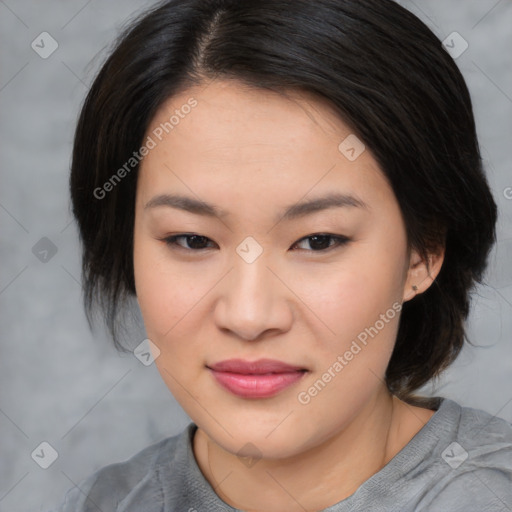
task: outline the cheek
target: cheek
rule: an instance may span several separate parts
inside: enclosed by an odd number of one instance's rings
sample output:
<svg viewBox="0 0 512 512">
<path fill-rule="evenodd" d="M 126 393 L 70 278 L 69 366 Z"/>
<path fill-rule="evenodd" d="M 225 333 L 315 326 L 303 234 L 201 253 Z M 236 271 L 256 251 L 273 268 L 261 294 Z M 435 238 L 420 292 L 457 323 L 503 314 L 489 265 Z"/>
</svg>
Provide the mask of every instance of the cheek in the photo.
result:
<svg viewBox="0 0 512 512">
<path fill-rule="evenodd" d="M 156 342 L 163 342 L 166 336 L 173 336 L 178 332 L 182 321 L 198 302 L 204 291 L 197 273 L 188 272 L 185 266 L 177 267 L 171 264 L 171 260 L 166 253 L 167 249 L 164 244 L 141 240 L 140 244 L 136 241 L 134 251 L 134 273 L 137 296 L 148 336 L 154 338 Z"/>
<path fill-rule="evenodd" d="M 168 261 L 164 262 L 158 252 L 147 249 L 140 252 L 135 268 L 137 294 L 147 336 L 160 350 L 160 354 L 154 361 L 163 380 L 176 399 L 183 405 L 189 403 L 191 399 L 186 389 L 192 389 L 191 383 L 197 382 L 201 375 L 203 353 L 198 343 L 204 338 L 200 332 L 202 326 L 198 318 L 206 313 L 201 309 L 202 305 L 201 299 L 210 287 L 198 274 L 190 274 L 182 268 L 175 268 Z"/>
<path fill-rule="evenodd" d="M 401 273 L 392 266 L 383 267 L 372 263 L 377 258 L 368 258 L 368 265 L 362 265 L 366 262 L 361 256 L 332 274 L 324 279 L 308 280 L 311 290 L 315 289 L 304 302 L 318 315 L 319 320 L 309 327 L 313 334 L 314 345 L 310 350 L 314 355 L 314 374 L 301 386 L 302 395 L 298 398 L 311 400 L 316 413 L 311 416 L 318 422 L 320 417 L 328 425 L 333 415 L 324 404 L 338 402 L 342 396 L 346 410 L 355 410 L 381 386 L 395 343 L 401 308 L 399 289 L 396 282 Z"/>
<path fill-rule="evenodd" d="M 186 335 L 185 330 L 190 328 L 189 323 L 193 316 L 197 316 L 200 306 L 201 297 L 206 293 L 207 288 L 203 286 L 194 286 L 192 279 L 185 276 L 162 274 L 153 268 L 144 270 L 139 274 L 140 282 L 139 294 L 138 298 L 142 314 L 148 335 L 161 343 L 168 343 L 172 340 Z"/>
<path fill-rule="evenodd" d="M 374 325 L 381 315 L 386 313 L 401 297 L 402 268 L 400 259 L 390 252 L 386 257 L 375 257 L 376 252 L 366 247 L 359 250 L 323 272 L 311 273 L 301 284 L 299 295 L 305 304 L 313 310 L 325 327 L 324 345 L 330 350 L 339 349 L 356 337 L 367 328 Z M 385 318 L 390 321 L 385 325 L 394 324 L 393 319 Z M 393 309 L 387 317 L 395 317 Z M 330 340 L 326 345 L 325 340 Z"/>
</svg>

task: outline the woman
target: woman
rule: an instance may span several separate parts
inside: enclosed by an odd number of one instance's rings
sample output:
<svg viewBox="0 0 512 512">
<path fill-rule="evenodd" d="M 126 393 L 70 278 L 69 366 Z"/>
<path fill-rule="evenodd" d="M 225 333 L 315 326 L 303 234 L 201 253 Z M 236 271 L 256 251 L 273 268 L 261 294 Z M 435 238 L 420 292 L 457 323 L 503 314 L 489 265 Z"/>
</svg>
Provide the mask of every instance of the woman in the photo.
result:
<svg viewBox="0 0 512 512">
<path fill-rule="evenodd" d="M 495 236 L 496 207 L 482 168 L 469 93 L 460 72 L 440 42 L 420 20 L 391 0 L 262 0 L 173 0 L 162 3 L 139 19 L 124 33 L 91 87 L 76 130 L 70 186 L 73 206 L 82 239 L 86 311 L 99 305 L 119 349 L 122 306 L 135 296 L 147 331 L 146 359 L 152 355 L 163 379 L 193 422 L 181 434 L 150 446 L 127 461 L 105 467 L 69 492 L 60 510 L 145 511 L 327 511 L 506 510 L 512 506 L 512 426 L 504 420 L 441 397 L 419 397 L 414 392 L 454 361 L 464 343 L 471 289 L 482 277 Z"/>
</svg>

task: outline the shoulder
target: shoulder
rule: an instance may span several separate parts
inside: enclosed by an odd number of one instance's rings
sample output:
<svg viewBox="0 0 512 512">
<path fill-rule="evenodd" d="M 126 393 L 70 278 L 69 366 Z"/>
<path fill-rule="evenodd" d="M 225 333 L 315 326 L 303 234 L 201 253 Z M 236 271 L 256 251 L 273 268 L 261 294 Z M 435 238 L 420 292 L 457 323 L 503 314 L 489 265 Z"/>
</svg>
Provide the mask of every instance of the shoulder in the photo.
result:
<svg viewBox="0 0 512 512">
<path fill-rule="evenodd" d="M 145 448 L 134 455 L 130 459 L 105 466 L 95 472 L 76 486 L 69 490 L 58 512 L 88 512 L 94 510 L 117 510 L 117 507 L 128 499 L 135 493 L 139 496 L 142 492 L 155 498 L 162 493 L 158 478 L 158 469 L 161 464 L 173 465 L 176 452 L 178 446 L 186 443 L 195 426 L 192 422 L 184 431 L 177 435 L 166 438 Z"/>
<path fill-rule="evenodd" d="M 451 400 L 444 399 L 443 408 L 445 412 L 443 419 L 448 428 L 443 429 L 443 424 L 439 424 L 438 464 L 443 468 L 436 484 L 435 498 L 428 504 L 444 510 L 471 510 L 477 508 L 481 510 L 508 510 L 512 505 L 512 424 L 504 419 L 490 414 L 482 410 L 463 406 Z"/>
<path fill-rule="evenodd" d="M 454 442 L 460 445 L 460 449 L 454 444 L 455 451 L 460 450 L 464 459 L 461 463 L 473 468 L 502 469 L 508 473 L 512 472 L 512 424 L 504 419 L 479 409 L 461 406 L 452 401 L 454 406 L 459 412 Z M 448 450 L 444 457 L 449 457 L 452 451 Z M 468 454 L 466 458 L 463 450 Z"/>
<path fill-rule="evenodd" d="M 469 451 L 474 459 L 501 460 L 501 453 L 507 453 L 512 447 L 512 423 L 498 416 L 492 415 L 484 410 L 463 406 L 449 398 L 443 398 L 440 407 L 430 423 L 435 423 L 435 433 L 437 438 L 444 441 L 451 439 L 454 443 L 458 443 L 464 450 Z M 508 458 L 503 459 L 507 465 L 512 464 L 512 459 Z M 447 457 L 451 457 L 451 450 L 448 450 Z"/>
<path fill-rule="evenodd" d="M 426 509 L 419 510 L 445 510 L 465 512 L 472 510 L 477 510 L 481 512 L 495 512 L 512 510 L 512 472 L 501 470 L 497 471 L 490 468 L 478 468 L 478 470 L 461 472 L 445 483 Z"/>
</svg>

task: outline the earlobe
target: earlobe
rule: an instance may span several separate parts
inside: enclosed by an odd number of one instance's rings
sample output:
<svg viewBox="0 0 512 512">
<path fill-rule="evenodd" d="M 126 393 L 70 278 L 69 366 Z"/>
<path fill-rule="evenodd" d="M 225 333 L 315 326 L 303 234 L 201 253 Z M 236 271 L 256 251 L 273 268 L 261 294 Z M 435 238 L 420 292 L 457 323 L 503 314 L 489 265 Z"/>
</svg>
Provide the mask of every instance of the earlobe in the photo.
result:
<svg viewBox="0 0 512 512">
<path fill-rule="evenodd" d="M 427 290 L 433 283 L 440 271 L 444 260 L 445 247 L 441 247 L 435 252 L 429 253 L 428 258 L 428 262 L 415 250 L 411 250 L 410 264 L 406 281 L 404 286 L 403 301 L 405 302 L 412 299 L 417 295 Z"/>
</svg>

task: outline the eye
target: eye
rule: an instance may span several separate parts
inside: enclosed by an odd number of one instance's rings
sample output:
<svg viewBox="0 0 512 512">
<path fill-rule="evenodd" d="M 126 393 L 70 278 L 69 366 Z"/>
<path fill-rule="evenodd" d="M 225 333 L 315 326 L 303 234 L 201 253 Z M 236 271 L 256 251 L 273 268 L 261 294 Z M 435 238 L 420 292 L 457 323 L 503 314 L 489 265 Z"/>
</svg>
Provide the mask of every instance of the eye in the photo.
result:
<svg viewBox="0 0 512 512">
<path fill-rule="evenodd" d="M 206 249 L 203 246 L 205 242 L 209 240 L 208 238 L 200 235 L 192 234 L 183 234 L 179 235 L 175 235 L 164 239 L 164 240 L 168 246 L 181 248 L 185 250 L 192 251 L 198 251 Z M 188 246 L 189 247 L 185 247 L 177 241 L 181 239 L 185 239 Z M 188 244 L 190 240 L 191 244 Z"/>
<path fill-rule="evenodd" d="M 306 249 L 300 249 L 310 252 L 324 252 L 333 248 L 342 246 L 346 244 L 351 240 L 348 237 L 323 233 L 319 233 L 310 235 L 301 239 L 292 246 L 292 248 L 297 246 L 303 242 L 307 241 L 312 250 Z M 197 252 L 207 249 L 206 245 L 208 241 L 213 242 L 205 236 L 194 234 L 179 234 L 163 239 L 168 246 L 175 247 L 188 251 Z M 184 245 L 178 241 L 184 241 Z M 329 243 L 334 240 L 333 244 Z"/>
<path fill-rule="evenodd" d="M 292 247 L 294 247 L 298 245 L 304 241 L 308 241 L 309 246 L 314 249 L 311 251 L 308 250 L 308 252 L 324 252 L 333 248 L 339 247 L 347 244 L 350 240 L 348 237 L 323 233 L 319 233 L 317 234 L 313 234 L 303 238 L 294 244 Z M 334 245 L 329 243 L 329 240 L 334 241 Z"/>
</svg>

